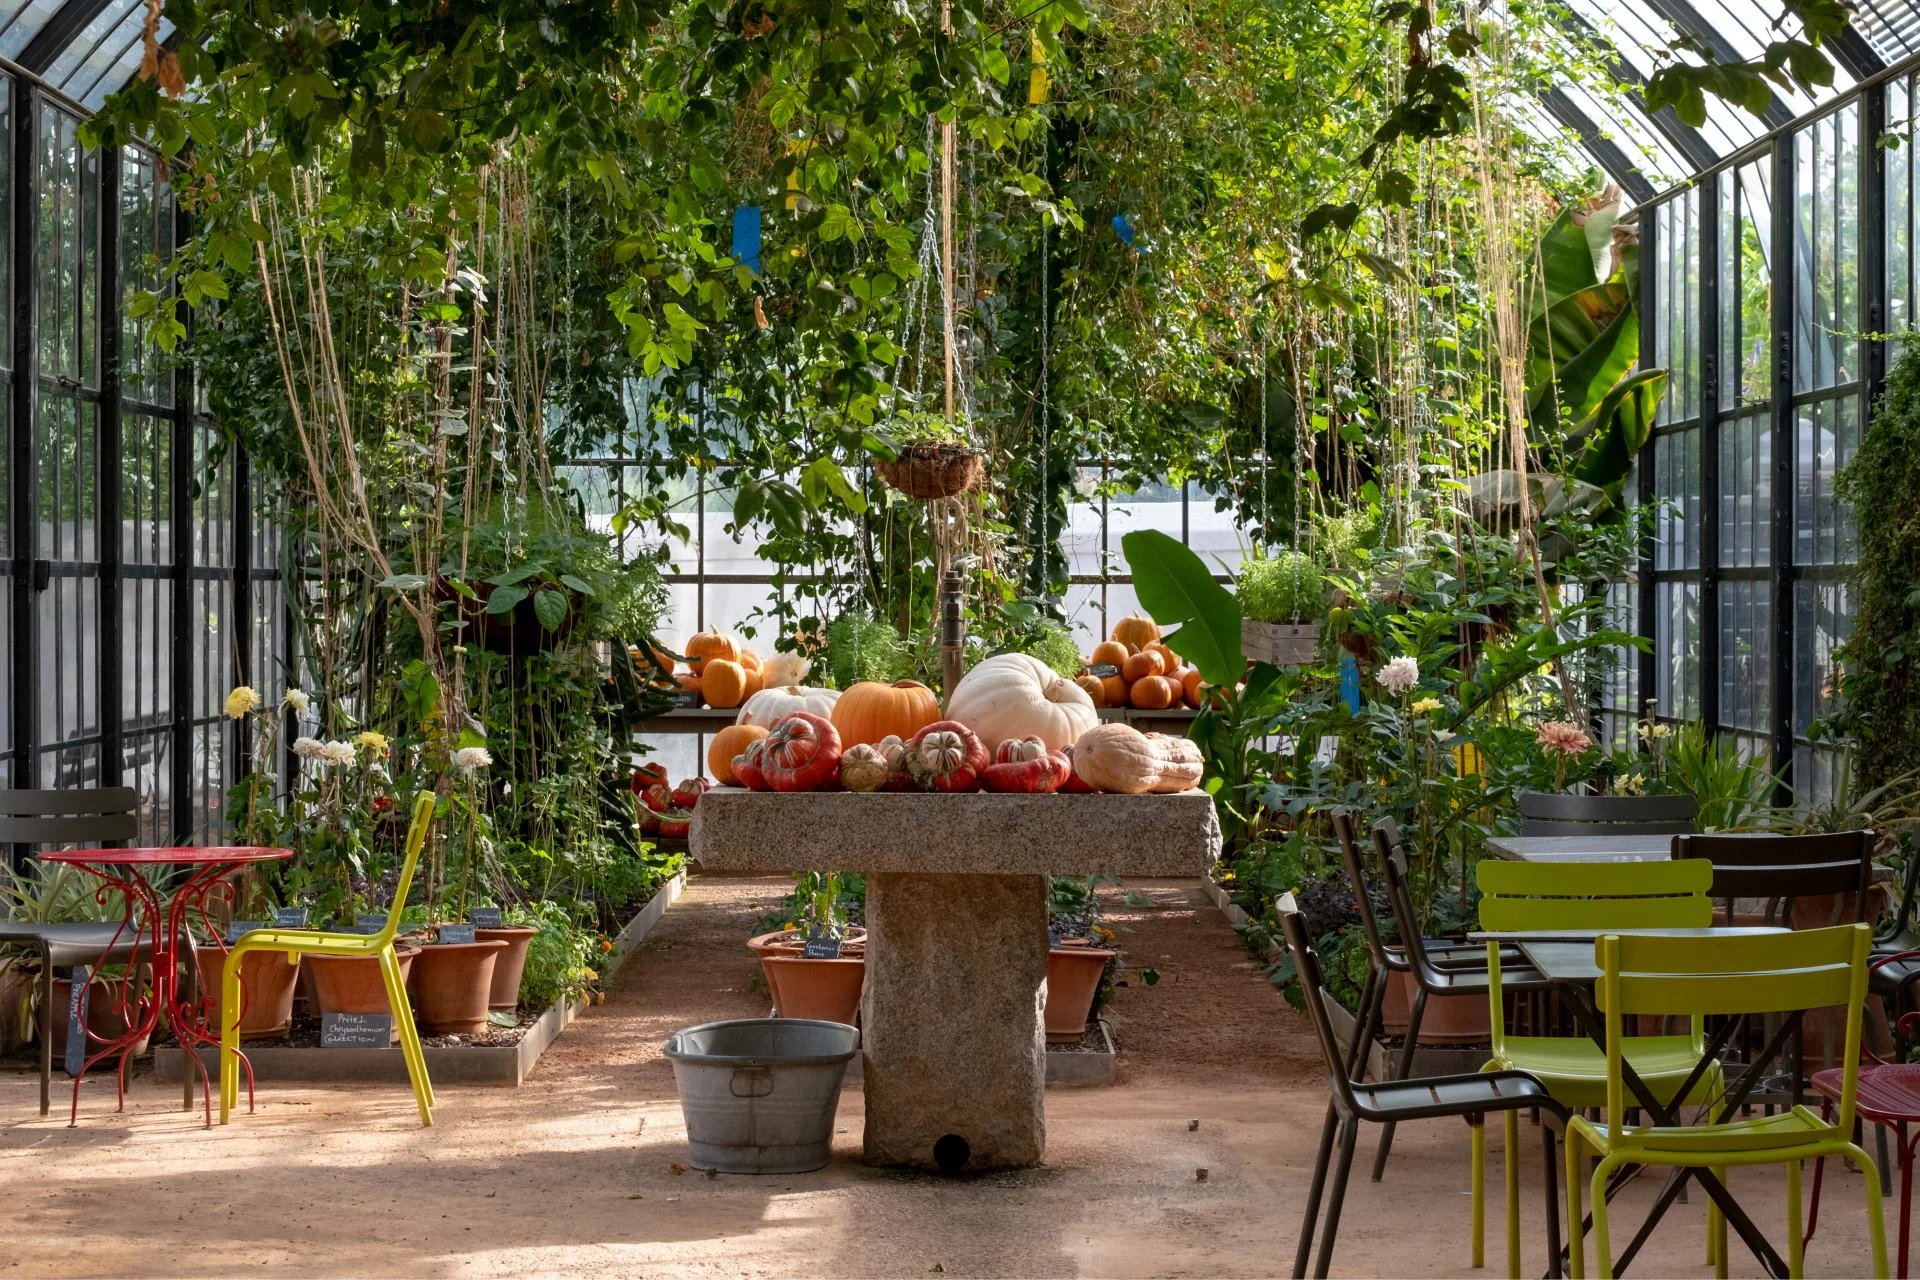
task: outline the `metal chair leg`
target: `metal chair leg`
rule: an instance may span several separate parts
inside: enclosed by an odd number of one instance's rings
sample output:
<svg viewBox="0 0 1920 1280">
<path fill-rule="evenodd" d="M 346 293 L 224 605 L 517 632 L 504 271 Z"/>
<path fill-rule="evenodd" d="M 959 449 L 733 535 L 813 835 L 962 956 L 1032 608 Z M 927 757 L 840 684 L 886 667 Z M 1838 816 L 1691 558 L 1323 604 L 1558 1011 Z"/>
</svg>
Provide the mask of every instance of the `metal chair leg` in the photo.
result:
<svg viewBox="0 0 1920 1280">
<path fill-rule="evenodd" d="M 1874 1126 L 1875 1140 L 1875 1153 L 1883 1197 L 1891 1193 L 1891 1167 L 1886 1126 L 1877 1124 Z"/>
<path fill-rule="evenodd" d="M 1347 1047 L 1344 1066 L 1349 1079 L 1362 1079 L 1367 1061 L 1386 984 L 1386 972 L 1371 965 L 1362 991 L 1352 1037 Z"/>
<path fill-rule="evenodd" d="M 1900 1152 L 1901 1187 L 1900 1226 L 1897 1274 L 1903 1277 L 1908 1274 L 1909 1247 L 1914 1166 L 1914 1145 L 1909 1141 L 1906 1124 L 1900 1124 L 1897 1135 Z"/>
<path fill-rule="evenodd" d="M 50 951 L 43 942 L 40 947 L 41 977 L 41 1006 L 40 1031 L 41 1047 L 40 1082 L 40 1115 L 45 1116 L 50 1113 L 50 1091 L 53 1063 L 54 1016 L 53 1003 L 53 968 L 50 957 Z"/>
<path fill-rule="evenodd" d="M 1558 1280 L 1562 1273 L 1560 1261 L 1561 1245 L 1557 1175 L 1558 1155 L 1554 1131 L 1550 1125 L 1542 1123 L 1540 1127 L 1544 1146 L 1544 1182 L 1546 1205 L 1546 1224 L 1548 1255 L 1548 1280 Z"/>
<path fill-rule="evenodd" d="M 1358 1118 L 1348 1118 L 1345 1122 L 1341 1140 L 1341 1152 L 1333 1183 L 1331 1200 L 1327 1207 L 1326 1222 L 1321 1236 L 1314 1272 L 1316 1280 L 1324 1280 L 1328 1273 L 1349 1175 L 1357 1141 Z"/>
<path fill-rule="evenodd" d="M 1305 1280 L 1316 1225 L 1336 1131 L 1339 1123 L 1335 1106 L 1330 1102 L 1327 1109 L 1299 1237 L 1292 1275 L 1295 1280 Z"/>
<path fill-rule="evenodd" d="M 1409 1074 L 1417 1044 L 1427 999 L 1427 992 L 1422 988 L 1417 992 L 1411 1006 L 1404 1041 L 1396 1065 L 1394 1079 L 1405 1079 Z M 1371 1175 L 1372 1181 L 1382 1181 L 1396 1126 L 1393 1122 L 1386 1122 L 1383 1127 Z"/>
</svg>

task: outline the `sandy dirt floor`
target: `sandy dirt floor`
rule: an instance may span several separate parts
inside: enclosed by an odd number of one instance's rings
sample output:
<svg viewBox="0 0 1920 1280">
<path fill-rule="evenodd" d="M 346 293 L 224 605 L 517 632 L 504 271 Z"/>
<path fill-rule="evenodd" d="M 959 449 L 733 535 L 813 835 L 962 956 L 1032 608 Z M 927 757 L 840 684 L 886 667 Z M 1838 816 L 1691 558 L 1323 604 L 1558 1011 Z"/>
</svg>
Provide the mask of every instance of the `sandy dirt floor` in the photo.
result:
<svg viewBox="0 0 1920 1280">
<path fill-rule="evenodd" d="M 1308 1025 L 1281 1000 L 1195 882 L 1133 882 L 1133 907 L 1112 896 L 1108 916 L 1137 964 L 1157 966 L 1165 980 L 1120 991 L 1111 1015 L 1123 1044 L 1119 1082 L 1103 1088 L 1049 1090 L 1047 1165 L 1035 1170 L 957 1180 L 872 1170 L 858 1163 L 862 1095 L 850 1084 L 841 1103 L 833 1164 L 819 1173 L 761 1179 L 671 1172 L 686 1159 L 681 1117 L 661 1043 L 680 1026 L 767 1011 L 744 940 L 753 919 L 788 887 L 784 880 L 697 878 L 597 1007 L 564 1035 L 521 1089 L 443 1088 L 434 1128 L 421 1130 L 405 1088 L 262 1085 L 258 1112 L 209 1131 L 179 1106 L 177 1088 L 139 1079 L 125 1114 L 114 1113 L 110 1079 L 85 1088 L 79 1127 L 37 1115 L 35 1077 L 14 1069 L 0 1075 L 0 1275 L 227 1276 L 271 1266 L 295 1275 L 438 1276 L 1262 1276 L 1288 1273 L 1327 1093 Z M 1403 1125 L 1383 1184 L 1363 1173 L 1376 1135 L 1366 1128 L 1334 1260 L 1335 1275 L 1469 1275 L 1468 1146 L 1461 1123 Z M 1830 1174 L 1808 1274 L 1856 1275 L 1868 1270 L 1861 1177 Z M 1632 1274 L 1705 1276 L 1702 1197 L 1671 1212 Z M 1536 1133 L 1522 1127 L 1525 1272 L 1541 1275 L 1545 1260 Z M 1734 1173 L 1733 1188 L 1784 1252 L 1786 1212 L 1780 1173 Z M 1504 1270 L 1498 1130 L 1490 1162 L 1490 1271 Z M 1644 1177 L 1615 1205 L 1617 1240 L 1631 1233 L 1655 1187 Z M 1735 1240 L 1734 1275 L 1761 1274 Z"/>
</svg>

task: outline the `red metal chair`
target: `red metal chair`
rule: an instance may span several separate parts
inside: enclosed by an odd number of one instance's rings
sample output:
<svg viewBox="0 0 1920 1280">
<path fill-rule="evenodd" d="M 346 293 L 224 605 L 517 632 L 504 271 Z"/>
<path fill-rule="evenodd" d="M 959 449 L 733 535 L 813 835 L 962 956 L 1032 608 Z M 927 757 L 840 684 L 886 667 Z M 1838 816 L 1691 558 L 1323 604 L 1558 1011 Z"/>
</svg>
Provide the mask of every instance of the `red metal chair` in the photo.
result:
<svg viewBox="0 0 1920 1280">
<path fill-rule="evenodd" d="M 1920 1125 L 1920 1063 L 1885 1062 L 1862 1041 L 1855 1110 L 1860 1120 L 1894 1129 L 1898 1144 L 1901 1179 L 1901 1193 L 1896 1276 L 1907 1277 L 1916 1149 L 1920 1147 L 1920 1129 L 1909 1135 L 1909 1125 Z M 1823 1118 L 1831 1112 L 1843 1089 L 1843 1068 L 1833 1068 L 1814 1073 L 1811 1086 L 1823 1097 Z M 1824 1160 L 1816 1161 L 1805 1240 L 1810 1241 L 1816 1230 Z M 1884 956 L 1874 962 L 1873 969 L 1905 965 L 1920 956 L 1920 948 Z M 1920 1013 L 1909 1013 L 1898 1019 L 1895 1041 L 1920 1022 Z"/>
</svg>

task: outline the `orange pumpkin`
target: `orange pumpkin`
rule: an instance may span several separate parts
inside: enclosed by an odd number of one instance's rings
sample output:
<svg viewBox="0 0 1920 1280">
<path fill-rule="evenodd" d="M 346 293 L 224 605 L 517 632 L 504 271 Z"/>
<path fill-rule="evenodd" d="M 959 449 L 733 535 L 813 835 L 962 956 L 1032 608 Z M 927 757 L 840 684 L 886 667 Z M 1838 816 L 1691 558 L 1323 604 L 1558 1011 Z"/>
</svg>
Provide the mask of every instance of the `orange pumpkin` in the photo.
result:
<svg viewBox="0 0 1920 1280">
<path fill-rule="evenodd" d="M 672 673 L 677 660 L 663 647 L 648 641 L 641 644 L 630 645 L 628 651 L 640 679 L 650 682 L 659 682 L 662 678 L 661 672 Z"/>
<path fill-rule="evenodd" d="M 891 735 L 907 741 L 928 725 L 943 718 L 939 702 L 930 688 L 914 680 L 901 680 L 889 684 L 871 681 L 858 682 L 844 691 L 834 705 L 830 720 L 840 735 L 843 748 L 859 744 L 876 744 Z"/>
<path fill-rule="evenodd" d="M 1102 679 L 1103 694 L 1097 705 L 1109 707 L 1125 707 L 1128 702 L 1128 684 L 1122 676 L 1114 675 Z"/>
<path fill-rule="evenodd" d="M 746 667 L 743 663 L 743 669 L 745 676 L 746 691 L 743 700 L 749 699 L 764 688 L 765 677 L 764 668 Z"/>
<path fill-rule="evenodd" d="M 1141 649 L 1160 641 L 1161 636 L 1160 629 L 1152 620 L 1136 612 L 1120 620 L 1112 628 L 1112 640 Z"/>
<path fill-rule="evenodd" d="M 1145 678 L 1162 676 L 1165 672 L 1165 666 L 1159 655 L 1151 650 L 1144 651 L 1130 655 L 1122 666 L 1121 675 L 1129 686 Z"/>
<path fill-rule="evenodd" d="M 1144 677 L 1133 684 L 1129 691 L 1130 702 L 1136 709 L 1159 710 L 1171 707 L 1175 699 L 1177 686 L 1166 677 L 1156 674 Z"/>
<path fill-rule="evenodd" d="M 691 672 L 681 672 L 676 674 L 675 679 L 681 692 L 690 692 L 704 696 L 701 678 L 698 674 Z"/>
<path fill-rule="evenodd" d="M 716 708 L 734 708 L 740 706 L 748 695 L 746 670 L 736 661 L 723 658 L 708 659 L 698 676 L 703 696 L 709 705 Z"/>
<path fill-rule="evenodd" d="M 1123 666 L 1130 653 L 1128 647 L 1116 641 L 1106 641 L 1094 646 L 1088 660 L 1088 666 L 1110 665 L 1117 668 Z"/>
<path fill-rule="evenodd" d="M 767 736 L 768 729 L 760 725 L 736 725 L 725 727 L 713 735 L 708 751 L 708 768 L 716 782 L 722 785 L 739 785 L 732 772 L 731 764 L 734 757 L 742 753 L 754 740 Z"/>
<path fill-rule="evenodd" d="M 1105 680 L 1090 674 L 1081 674 L 1076 679 L 1076 683 L 1087 692 L 1097 708 L 1107 706 Z"/>
<path fill-rule="evenodd" d="M 1163 643 L 1156 643 L 1147 647 L 1148 651 L 1156 653 L 1161 657 L 1163 666 L 1162 674 L 1176 678 L 1185 665 L 1184 660 Z"/>
<path fill-rule="evenodd" d="M 1188 705 L 1197 709 L 1202 706 L 1202 681 L 1198 667 L 1188 667 L 1182 675 L 1183 696 Z"/>
<path fill-rule="evenodd" d="M 764 660 L 756 651 L 743 647 L 737 660 L 750 672 L 764 670 Z"/>
<path fill-rule="evenodd" d="M 717 631 L 698 632 L 688 639 L 686 646 L 686 655 L 691 669 L 697 674 L 701 674 L 709 661 L 720 659 L 737 663 L 740 655 L 740 646 L 736 638 L 728 633 Z"/>
</svg>

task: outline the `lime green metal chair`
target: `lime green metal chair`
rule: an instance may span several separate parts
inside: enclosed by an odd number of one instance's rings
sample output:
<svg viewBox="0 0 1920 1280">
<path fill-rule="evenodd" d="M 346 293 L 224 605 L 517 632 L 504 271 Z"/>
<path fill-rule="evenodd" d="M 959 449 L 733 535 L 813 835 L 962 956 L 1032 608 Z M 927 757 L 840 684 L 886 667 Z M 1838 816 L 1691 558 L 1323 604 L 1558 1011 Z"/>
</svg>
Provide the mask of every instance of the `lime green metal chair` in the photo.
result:
<svg viewBox="0 0 1920 1280">
<path fill-rule="evenodd" d="M 1610 1277 L 1612 1266 L 1604 1188 L 1611 1173 L 1626 1164 L 1719 1170 L 1736 1165 L 1782 1164 L 1786 1167 L 1790 1276 L 1803 1275 L 1800 1162 L 1838 1155 L 1850 1160 L 1864 1175 L 1874 1274 L 1885 1278 L 1887 1266 L 1878 1172 L 1871 1158 L 1850 1140 L 1872 930 L 1865 923 L 1789 933 L 1709 936 L 1605 935 L 1596 940 L 1596 964 L 1602 974 L 1596 993 L 1605 1021 L 1607 1083 L 1604 1123 L 1575 1116 L 1568 1127 L 1566 1150 L 1571 1217 L 1579 1217 L 1579 1167 L 1585 1151 L 1600 1156 L 1592 1177 L 1594 1228 L 1599 1276 Z M 1622 1068 L 1629 1039 L 1623 1031 L 1628 1013 L 1675 1016 L 1788 1014 L 1837 1006 L 1846 1008 L 1843 1089 L 1832 1123 L 1801 1104 L 1773 1114 L 1733 1118 L 1730 1106 L 1709 1123 L 1694 1125 L 1630 1124 L 1626 1117 L 1630 1101 Z M 1717 1276 L 1728 1274 L 1725 1215 L 1710 1216 Z M 1582 1240 L 1572 1233 L 1571 1275 L 1582 1276 Z"/>
<path fill-rule="evenodd" d="M 253 951 L 275 951 L 290 955 L 313 954 L 341 957 L 376 957 L 381 968 L 402 1051 L 423 1125 L 432 1125 L 431 1107 L 436 1102 L 395 953 L 394 941 L 417 864 L 429 832 L 437 799 L 436 793 L 427 790 L 417 796 L 406 841 L 405 855 L 385 926 L 371 935 L 265 929 L 247 932 L 229 950 L 223 971 L 220 1064 L 221 1096 L 220 1119 L 228 1124 L 231 1108 L 237 1104 L 239 1079 L 239 1020 L 241 1016 L 240 972 L 244 954 Z"/>
<path fill-rule="evenodd" d="M 1490 932 L 1624 928 L 1701 928 L 1712 924 L 1711 871 L 1691 862 L 1601 863 L 1531 863 L 1488 859 L 1478 865 L 1481 928 Z M 1568 1110 L 1597 1109 L 1606 1104 L 1608 1075 L 1605 1053 L 1589 1036 L 1508 1035 L 1504 1023 L 1499 945 L 1489 943 L 1492 1056 L 1483 1071 L 1526 1071 L 1541 1081 L 1553 1098 Z M 1623 1047 L 1627 1059 L 1662 1101 L 1672 1102 L 1706 1052 L 1703 1020 L 1695 1016 L 1688 1034 L 1628 1036 Z M 1509 1275 L 1518 1276 L 1518 1118 L 1510 1112 L 1505 1118 Z M 1483 1128 L 1473 1131 L 1474 1200 L 1473 1213 L 1474 1265 L 1483 1265 L 1484 1207 L 1480 1191 L 1485 1161 Z M 1701 1074 L 1685 1102 L 1715 1097 L 1723 1090 L 1723 1074 L 1716 1062 Z M 1569 1223 L 1576 1239 L 1582 1227 L 1577 1218 Z M 1715 1238 L 1709 1233 L 1709 1263 Z"/>
</svg>

